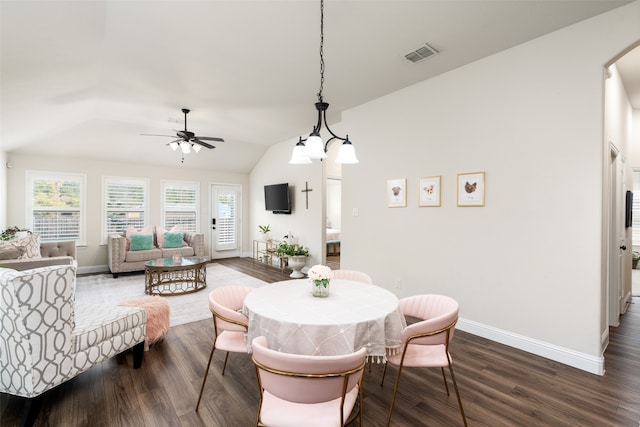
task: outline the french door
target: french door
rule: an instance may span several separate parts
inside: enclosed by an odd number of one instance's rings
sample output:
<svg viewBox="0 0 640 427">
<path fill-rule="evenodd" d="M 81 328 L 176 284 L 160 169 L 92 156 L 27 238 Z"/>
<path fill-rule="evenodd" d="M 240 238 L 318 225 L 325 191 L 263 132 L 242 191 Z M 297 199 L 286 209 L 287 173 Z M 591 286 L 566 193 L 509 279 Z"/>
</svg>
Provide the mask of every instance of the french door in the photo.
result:
<svg viewBox="0 0 640 427">
<path fill-rule="evenodd" d="M 211 242 L 210 253 L 212 259 L 235 257 L 240 256 L 241 250 L 241 220 L 241 203 L 242 189 L 240 185 L 226 184 L 211 184 L 211 216 L 210 225 L 211 233 L 209 241 Z"/>
</svg>

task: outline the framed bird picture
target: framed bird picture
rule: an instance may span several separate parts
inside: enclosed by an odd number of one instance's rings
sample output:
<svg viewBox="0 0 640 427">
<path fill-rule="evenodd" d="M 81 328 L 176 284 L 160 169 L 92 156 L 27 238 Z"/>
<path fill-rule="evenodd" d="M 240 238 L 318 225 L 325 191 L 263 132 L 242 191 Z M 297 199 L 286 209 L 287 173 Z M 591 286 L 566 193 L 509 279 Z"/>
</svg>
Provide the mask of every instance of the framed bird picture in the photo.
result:
<svg viewBox="0 0 640 427">
<path fill-rule="evenodd" d="M 482 207 L 485 203 L 485 172 L 474 172 L 472 173 L 468 173 L 458 174 L 457 179 L 457 206 L 462 207 Z"/>
</svg>

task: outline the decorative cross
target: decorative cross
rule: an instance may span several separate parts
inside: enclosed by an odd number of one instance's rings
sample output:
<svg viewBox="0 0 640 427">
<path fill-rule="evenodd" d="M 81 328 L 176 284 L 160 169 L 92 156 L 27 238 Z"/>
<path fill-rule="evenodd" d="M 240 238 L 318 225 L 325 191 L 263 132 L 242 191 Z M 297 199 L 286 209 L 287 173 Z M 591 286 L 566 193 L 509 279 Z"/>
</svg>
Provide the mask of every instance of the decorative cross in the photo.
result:
<svg viewBox="0 0 640 427">
<path fill-rule="evenodd" d="M 309 182 L 305 181 L 305 189 L 304 189 L 300 191 L 305 193 L 306 201 L 306 209 L 308 209 L 308 192 L 313 191 L 312 189 L 308 188 L 308 183 Z"/>
</svg>

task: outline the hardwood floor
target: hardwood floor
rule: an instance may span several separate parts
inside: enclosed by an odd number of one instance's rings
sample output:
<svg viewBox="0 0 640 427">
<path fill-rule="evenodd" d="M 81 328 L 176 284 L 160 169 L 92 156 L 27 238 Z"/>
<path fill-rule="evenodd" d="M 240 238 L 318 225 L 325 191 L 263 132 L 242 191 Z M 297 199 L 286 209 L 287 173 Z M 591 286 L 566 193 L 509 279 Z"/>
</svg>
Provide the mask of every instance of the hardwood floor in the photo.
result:
<svg viewBox="0 0 640 427">
<path fill-rule="evenodd" d="M 45 395 L 36 426 L 255 426 L 258 397 L 254 368 L 249 355 L 231 353 L 225 374 L 221 375 L 224 353 L 216 351 L 199 412 L 195 413 L 195 406 L 212 342 L 213 325 L 209 319 L 173 327 L 165 340 L 146 352 L 142 369 L 132 370 L 132 356 L 128 354 L 106 361 L 51 391 Z M 611 329 L 610 344 L 606 352 L 606 375 L 597 376 L 457 330 L 451 349 L 456 376 L 469 426 L 638 426 L 640 419 L 640 298 L 634 298 L 619 327 Z M 452 426 L 463 425 L 454 394 L 446 395 L 439 370 L 408 368 L 403 371 L 392 426 Z M 365 373 L 363 410 L 364 426 L 385 426 L 397 369 L 389 367 L 384 387 L 380 386 L 383 364 L 375 364 Z M 279 270 L 255 266 L 247 259 L 221 260 L 224 265 L 270 282 L 286 279 Z M 24 402 L 16 397 L 0 394 L 0 426 L 16 426 Z"/>
</svg>

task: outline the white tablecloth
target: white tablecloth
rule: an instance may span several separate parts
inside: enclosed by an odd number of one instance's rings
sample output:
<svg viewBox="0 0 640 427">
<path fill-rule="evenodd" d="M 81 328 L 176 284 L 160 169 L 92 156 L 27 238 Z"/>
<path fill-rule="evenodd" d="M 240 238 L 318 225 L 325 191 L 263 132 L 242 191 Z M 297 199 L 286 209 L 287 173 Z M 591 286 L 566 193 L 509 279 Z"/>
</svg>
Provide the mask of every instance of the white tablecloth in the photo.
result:
<svg viewBox="0 0 640 427">
<path fill-rule="evenodd" d="M 397 296 L 385 289 L 374 285 L 344 280 L 332 279 L 330 286 L 330 295 L 326 298 L 313 297 L 311 293 L 311 285 L 308 279 L 278 282 L 258 288 L 246 297 L 243 310 L 249 319 L 247 342 L 249 346 L 254 337 L 264 335 L 267 339 L 270 347 L 279 351 L 296 354 L 317 355 L 337 355 L 351 353 L 363 347 L 367 348 L 367 355 L 383 362 L 386 351 L 394 351 L 399 347 L 402 329 L 406 326 L 405 318 L 399 308 Z"/>
</svg>

